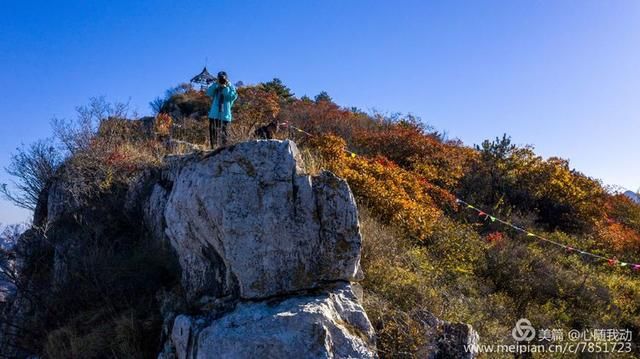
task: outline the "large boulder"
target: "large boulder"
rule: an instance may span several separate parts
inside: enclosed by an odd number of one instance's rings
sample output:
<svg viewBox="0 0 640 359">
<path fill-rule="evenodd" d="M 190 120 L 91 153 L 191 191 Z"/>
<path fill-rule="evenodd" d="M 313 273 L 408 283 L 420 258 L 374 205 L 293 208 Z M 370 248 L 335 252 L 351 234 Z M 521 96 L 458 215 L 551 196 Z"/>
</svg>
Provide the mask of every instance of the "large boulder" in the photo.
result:
<svg viewBox="0 0 640 359">
<path fill-rule="evenodd" d="M 168 196 L 164 210 L 165 233 L 178 255 L 183 271 L 183 285 L 191 299 L 204 295 L 219 297 L 236 294 L 242 299 L 259 299 L 318 287 L 324 282 L 341 280 L 346 281 L 358 280 L 361 276 L 359 265 L 361 242 L 355 202 L 347 183 L 326 171 L 314 177 L 302 173 L 300 156 L 294 143 L 289 141 L 255 141 L 240 144 L 217 152 L 181 157 L 175 160 L 171 167 L 172 188 Z M 152 200 L 158 204 L 163 197 L 164 189 L 154 189 Z M 152 212 L 160 212 L 156 207 Z"/>
<path fill-rule="evenodd" d="M 272 303 L 267 301 L 240 303 L 235 310 L 214 321 L 207 321 L 206 318 L 181 315 L 175 319 L 171 337 L 176 349 L 161 354 L 160 358 L 176 357 L 180 359 L 187 358 L 254 358 L 376 358 L 374 333 L 365 312 L 357 300 L 348 284 L 343 284 L 324 293 L 315 295 L 295 296 Z"/>
<path fill-rule="evenodd" d="M 186 302 L 181 309 L 163 306 L 165 321 L 165 344 L 159 358 L 249 358 L 253 357 L 276 358 L 365 358 L 376 357 L 374 331 L 350 284 L 362 278 L 360 263 L 361 238 L 355 201 L 346 182 L 327 171 L 313 177 L 304 173 L 301 157 L 293 141 L 249 141 L 212 152 L 201 152 L 168 158 L 166 169 L 147 173 L 131 188 L 127 208 L 131 211 L 141 211 L 149 233 L 158 240 L 167 242 L 174 249 L 181 267 L 181 282 Z M 171 295 L 161 295 L 162 303 L 175 302 Z"/>
<path fill-rule="evenodd" d="M 479 335 L 475 329 L 470 325 L 465 323 L 444 321 L 436 317 L 431 313 L 419 309 L 411 312 L 411 316 L 419 321 L 422 325 L 427 335 L 425 344 L 418 348 L 417 356 L 421 358 L 433 359 L 446 358 L 472 359 L 478 357 Z"/>
</svg>

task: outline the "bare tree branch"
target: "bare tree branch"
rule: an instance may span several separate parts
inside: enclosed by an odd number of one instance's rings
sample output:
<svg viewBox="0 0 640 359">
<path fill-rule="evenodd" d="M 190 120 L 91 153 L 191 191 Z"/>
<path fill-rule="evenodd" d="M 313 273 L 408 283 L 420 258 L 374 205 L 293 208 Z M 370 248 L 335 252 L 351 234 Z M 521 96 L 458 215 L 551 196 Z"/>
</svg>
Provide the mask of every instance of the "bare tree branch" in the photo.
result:
<svg viewBox="0 0 640 359">
<path fill-rule="evenodd" d="M 6 172 L 15 178 L 13 182 L 14 191 L 11 190 L 7 184 L 2 184 L 0 188 L 0 193 L 6 199 L 12 202 L 19 207 L 34 210 L 38 202 L 39 195 L 46 185 L 48 181 L 54 174 L 61 162 L 61 156 L 52 144 L 52 140 L 41 140 L 28 146 L 23 146 L 17 149 L 17 152 L 12 155 L 9 166 L 5 168 Z"/>
</svg>

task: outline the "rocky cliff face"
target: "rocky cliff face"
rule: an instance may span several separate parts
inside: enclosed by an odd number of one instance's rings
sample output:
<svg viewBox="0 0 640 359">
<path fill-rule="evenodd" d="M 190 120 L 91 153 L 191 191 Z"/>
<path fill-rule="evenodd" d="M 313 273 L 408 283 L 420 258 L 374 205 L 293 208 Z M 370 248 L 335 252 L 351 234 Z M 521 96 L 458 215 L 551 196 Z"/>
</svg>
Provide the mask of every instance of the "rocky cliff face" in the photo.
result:
<svg viewBox="0 0 640 359">
<path fill-rule="evenodd" d="M 163 167 L 131 172 L 127 180 L 87 198 L 78 195 L 77 187 L 83 183 L 74 172 L 58 175 L 41 194 L 32 227 L 16 243 L 17 290 L 0 307 L 0 357 L 26 358 L 39 354 L 54 358 L 115 356 L 127 357 L 133 353 L 161 358 L 377 358 L 374 330 L 361 304 L 362 291 L 357 283 L 363 277 L 360 267 L 361 236 L 356 205 L 348 184 L 328 171 L 312 177 L 302 171 L 302 161 L 295 144 L 289 141 L 252 141 L 210 152 L 202 152 L 166 158 Z M 415 310 L 410 313 L 423 325 L 427 338 L 417 353 L 424 358 L 460 357 L 471 358 L 476 355 L 463 351 L 465 345 L 478 343 L 478 335 L 468 324 L 443 322 L 425 311 Z"/>
<path fill-rule="evenodd" d="M 240 144 L 214 152 L 169 158 L 165 170 L 145 176 L 129 191 L 128 209 L 143 211 L 145 225 L 157 240 L 170 244 L 178 258 L 182 272 L 181 281 L 185 299 L 176 298 L 167 293 L 160 295 L 163 305 L 165 345 L 159 358 L 205 358 L 292 357 L 319 358 L 376 357 L 374 331 L 355 293 L 354 284 L 363 277 L 359 266 L 361 241 L 355 201 L 346 182 L 328 172 L 312 177 L 303 173 L 301 159 L 295 144 L 289 141 L 254 141 Z"/>
<path fill-rule="evenodd" d="M 104 348 L 102 335 L 119 324 L 106 324 L 103 318 L 76 326 L 59 325 L 78 313 L 101 313 L 98 303 L 109 303 L 125 314 L 128 309 L 122 302 L 135 302 L 136 293 L 152 299 L 154 307 L 145 312 L 162 322 L 151 335 L 161 337 L 160 358 L 370 358 L 377 357 L 373 327 L 360 303 L 358 282 L 362 277 L 360 262 L 361 238 L 355 201 L 346 182 L 327 171 L 313 177 L 303 173 L 301 159 L 295 144 L 289 141 L 252 141 L 209 152 L 167 158 L 163 167 L 144 171 L 128 186 L 119 186 L 89 201 L 74 196 L 74 176 L 61 176 L 49 184 L 41 196 L 34 220 L 34 228 L 26 232 L 19 242 L 28 260 L 18 263 L 24 280 L 15 299 L 3 310 L 9 320 L 0 324 L 0 355 L 10 357 L 24 357 L 44 352 L 53 357 L 83 356 L 73 346 L 97 355 Z M 126 329 L 120 341 L 131 340 Z M 101 327 L 87 336 L 82 331 Z M 167 260 L 155 270 L 158 260 Z M 76 288 L 91 288 L 80 293 Z M 119 277 L 128 282 L 119 285 Z M 44 295 L 34 298 L 35 291 Z"/>
</svg>

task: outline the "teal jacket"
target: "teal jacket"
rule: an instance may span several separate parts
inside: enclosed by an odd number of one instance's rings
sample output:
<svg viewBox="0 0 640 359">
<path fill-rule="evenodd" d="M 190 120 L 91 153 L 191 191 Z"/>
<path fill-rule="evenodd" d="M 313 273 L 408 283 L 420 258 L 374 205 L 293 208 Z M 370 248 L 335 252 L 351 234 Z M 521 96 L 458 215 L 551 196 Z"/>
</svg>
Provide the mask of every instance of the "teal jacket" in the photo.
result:
<svg viewBox="0 0 640 359">
<path fill-rule="evenodd" d="M 232 116 L 231 109 L 238 96 L 235 87 L 230 84 L 222 88 L 215 83 L 207 89 L 206 94 L 213 99 L 211 108 L 208 117 L 212 119 L 217 119 L 228 122 L 232 121 Z"/>
</svg>

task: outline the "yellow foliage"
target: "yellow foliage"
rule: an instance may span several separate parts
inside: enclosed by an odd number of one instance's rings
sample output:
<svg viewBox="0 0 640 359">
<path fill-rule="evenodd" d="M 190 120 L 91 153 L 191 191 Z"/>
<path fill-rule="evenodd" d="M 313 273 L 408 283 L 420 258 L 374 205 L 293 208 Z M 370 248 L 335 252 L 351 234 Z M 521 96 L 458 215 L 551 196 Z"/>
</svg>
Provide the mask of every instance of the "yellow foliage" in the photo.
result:
<svg viewBox="0 0 640 359">
<path fill-rule="evenodd" d="M 170 134 L 171 128 L 173 124 L 173 121 L 170 115 L 163 113 L 159 113 L 156 117 L 154 121 L 154 131 L 157 135 L 162 136 L 169 136 Z"/>
<path fill-rule="evenodd" d="M 432 227 L 443 214 L 432 198 L 433 187 L 418 175 L 403 169 L 382 157 L 370 159 L 360 156 L 351 156 L 347 154 L 344 140 L 336 136 L 328 135 L 313 138 L 309 146 L 314 148 L 323 160 L 326 167 L 341 177 L 346 179 L 357 198 L 369 207 L 381 221 L 401 226 L 411 237 L 420 240 L 425 239 L 431 232 Z M 453 202 L 452 196 L 449 200 Z"/>
</svg>

